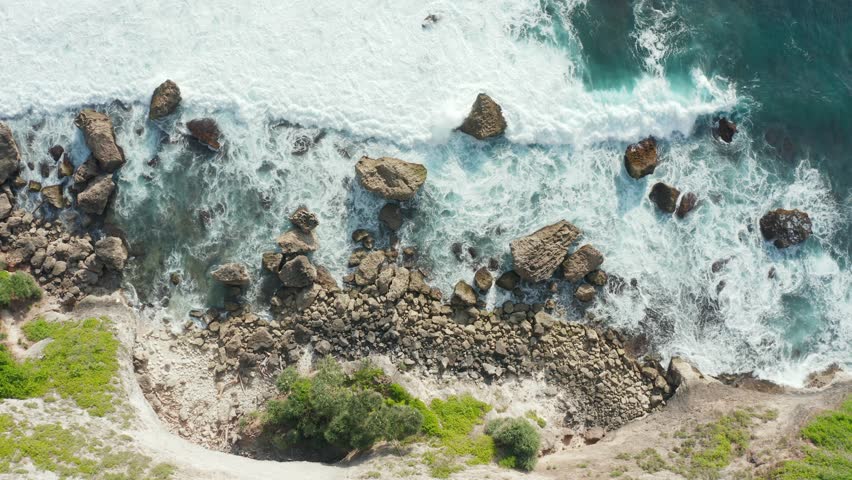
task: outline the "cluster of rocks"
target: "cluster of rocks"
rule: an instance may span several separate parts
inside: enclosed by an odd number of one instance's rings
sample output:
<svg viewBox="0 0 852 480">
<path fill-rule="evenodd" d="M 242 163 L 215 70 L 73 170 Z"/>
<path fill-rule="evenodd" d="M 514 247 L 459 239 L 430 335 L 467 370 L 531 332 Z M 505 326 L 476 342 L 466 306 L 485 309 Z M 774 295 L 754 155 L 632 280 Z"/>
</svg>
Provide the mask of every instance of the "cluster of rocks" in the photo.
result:
<svg viewBox="0 0 852 480">
<path fill-rule="evenodd" d="M 48 222 L 22 210 L 13 210 L 5 214 L 0 208 L 0 263 L 5 264 L 5 269 L 29 271 L 43 288 L 67 307 L 73 306 L 77 301 L 97 288 L 107 286 L 111 288 L 118 285 L 118 278 L 128 259 L 128 250 L 122 239 L 114 236 L 105 236 L 95 241 L 89 234 L 71 234 L 58 222 Z"/>
</svg>

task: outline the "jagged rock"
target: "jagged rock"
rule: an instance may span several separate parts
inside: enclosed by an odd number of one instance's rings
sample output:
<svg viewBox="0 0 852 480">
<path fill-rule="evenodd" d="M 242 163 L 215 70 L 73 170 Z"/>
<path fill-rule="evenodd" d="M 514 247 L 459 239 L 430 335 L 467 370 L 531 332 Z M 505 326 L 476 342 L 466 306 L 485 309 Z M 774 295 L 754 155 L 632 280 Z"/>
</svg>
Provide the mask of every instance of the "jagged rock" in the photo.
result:
<svg viewBox="0 0 852 480">
<path fill-rule="evenodd" d="M 262 265 L 264 269 L 270 272 L 274 273 L 278 273 L 279 270 L 284 257 L 283 254 L 276 252 L 266 252 L 262 254 Z"/>
<path fill-rule="evenodd" d="M 233 262 L 231 263 L 224 264 L 212 272 L 212 277 L 223 284 L 230 286 L 247 286 L 250 282 L 250 277 L 248 269 L 244 264 Z"/>
<path fill-rule="evenodd" d="M 691 212 L 696 206 L 698 202 L 697 195 L 691 192 L 687 192 L 689 193 L 684 194 L 676 210 L 676 215 L 680 218 L 685 218 L 689 212 Z"/>
<path fill-rule="evenodd" d="M 77 206 L 83 211 L 87 213 L 100 215 L 103 214 L 110 197 L 115 189 L 115 185 L 110 174 L 106 174 L 96 178 L 89 183 L 85 190 L 77 195 Z"/>
<path fill-rule="evenodd" d="M 314 232 L 306 232 L 298 228 L 294 228 L 284 233 L 279 236 L 276 241 L 285 256 L 300 255 L 316 251 L 318 247 L 318 242 Z"/>
<path fill-rule="evenodd" d="M 75 183 L 82 184 L 98 176 L 100 172 L 97 162 L 91 154 L 84 163 L 79 166 L 72 176 Z"/>
<path fill-rule="evenodd" d="M 406 162 L 395 158 L 385 157 L 374 159 L 363 156 L 355 166 L 357 178 L 364 188 L 385 198 L 391 200 L 403 201 L 411 199 L 426 181 L 427 173 L 425 166 L 419 164 Z"/>
<path fill-rule="evenodd" d="M 310 232 L 318 226 L 319 221 L 316 215 L 303 206 L 301 206 L 294 211 L 290 218 L 291 223 L 304 232 Z"/>
<path fill-rule="evenodd" d="M 476 305 L 477 299 L 476 293 L 472 287 L 460 279 L 454 287 L 451 303 L 456 306 L 467 307 Z"/>
<path fill-rule="evenodd" d="M 607 274 L 601 270 L 594 270 L 585 276 L 585 280 L 592 285 L 601 287 L 606 285 L 608 278 Z"/>
<path fill-rule="evenodd" d="M 171 284 L 176 286 L 180 284 L 182 281 L 182 277 L 180 273 L 176 272 L 172 272 L 169 276 L 169 280 Z"/>
<path fill-rule="evenodd" d="M 576 288 L 575 294 L 575 298 L 581 302 L 589 302 L 593 300 L 596 294 L 596 289 L 591 285 L 587 284 L 583 284 Z"/>
<path fill-rule="evenodd" d="M 20 154 L 10 128 L 6 124 L 0 123 L 0 184 L 6 182 L 9 178 L 13 178 L 18 171 L 20 166 Z"/>
<path fill-rule="evenodd" d="M 372 252 L 363 258 L 355 271 L 355 283 L 360 286 L 373 284 L 379 276 L 379 270 L 385 261 L 385 252 L 379 251 L 377 252 Z"/>
<path fill-rule="evenodd" d="M 624 157 L 625 166 L 630 176 L 636 179 L 641 178 L 654 172 L 655 169 L 658 164 L 658 157 L 656 144 L 656 140 L 652 137 L 648 137 L 638 143 L 629 145 L 626 150 Z"/>
<path fill-rule="evenodd" d="M 599 427 L 588 428 L 584 434 L 584 439 L 587 444 L 594 444 L 598 442 L 605 436 L 605 432 L 603 428 Z"/>
<path fill-rule="evenodd" d="M 563 271 L 565 279 L 571 282 L 576 282 L 580 280 L 588 274 L 601 266 L 604 260 L 603 255 L 591 244 L 584 245 L 568 256 L 562 264 Z"/>
<path fill-rule="evenodd" d="M 34 192 L 40 192 L 42 188 L 42 184 L 38 181 L 30 180 L 28 183 L 28 190 Z"/>
<path fill-rule="evenodd" d="M 320 340 L 315 346 L 315 350 L 317 354 L 322 355 L 327 355 L 332 351 L 332 347 L 330 343 L 326 340 Z"/>
<path fill-rule="evenodd" d="M 676 188 L 661 182 L 658 182 L 653 186 L 648 198 L 657 205 L 658 208 L 668 213 L 674 213 L 676 209 L 677 200 L 680 195 L 680 191 Z"/>
<path fill-rule="evenodd" d="M 496 281 L 496 285 L 501 288 L 510 291 L 515 289 L 518 285 L 521 279 L 519 275 L 515 271 L 511 270 L 500 275 Z"/>
<path fill-rule="evenodd" d="M 716 131 L 720 139 L 727 143 L 732 143 L 733 138 L 737 131 L 737 125 L 726 118 L 724 117 L 719 119 L 718 124 Z"/>
<path fill-rule="evenodd" d="M 58 170 L 58 174 L 59 178 L 69 177 L 74 174 L 74 167 L 67 153 L 62 156 L 62 158 Z"/>
<path fill-rule="evenodd" d="M 507 125 L 502 113 L 502 108 L 487 95 L 481 92 L 477 97 L 467 117 L 460 128 L 462 132 L 472 136 L 480 140 L 501 135 L 505 132 Z"/>
<path fill-rule="evenodd" d="M 0 220 L 4 220 L 9 216 L 13 209 L 13 207 L 6 193 L 0 192 Z"/>
<path fill-rule="evenodd" d="M 48 149 L 48 153 L 55 162 L 60 160 L 64 153 L 64 148 L 60 145 L 54 145 Z"/>
<path fill-rule="evenodd" d="M 42 188 L 41 193 L 43 197 L 49 204 L 58 209 L 65 208 L 66 204 L 61 185 L 50 185 Z"/>
<path fill-rule="evenodd" d="M 403 296 L 408 290 L 410 282 L 410 274 L 409 270 L 403 267 L 396 269 L 396 270 L 393 278 L 389 285 L 386 295 L 388 300 L 394 302 L 402 298 Z"/>
<path fill-rule="evenodd" d="M 149 117 L 150 120 L 157 120 L 175 112 L 181 101 L 181 95 L 179 87 L 172 80 L 167 80 L 157 87 L 153 93 L 150 104 Z"/>
<path fill-rule="evenodd" d="M 379 220 L 387 226 L 390 230 L 397 231 L 402 227 L 402 209 L 400 208 L 398 203 L 386 203 L 379 212 Z"/>
<path fill-rule="evenodd" d="M 677 388 L 693 386 L 705 379 L 704 375 L 695 367 L 685 360 L 679 357 L 672 357 L 669 364 L 667 375 L 674 387 Z"/>
<path fill-rule="evenodd" d="M 75 125 L 82 130 L 86 144 L 97 161 L 100 169 L 106 172 L 113 172 L 125 164 L 125 158 L 121 149 L 116 143 L 112 122 L 109 116 L 103 113 L 88 109 L 84 109 L 75 119 Z"/>
<path fill-rule="evenodd" d="M 489 291 L 493 284 L 493 277 L 487 268 L 481 267 L 475 272 L 474 279 L 474 283 L 480 291 Z"/>
<path fill-rule="evenodd" d="M 797 209 L 789 210 L 779 208 L 769 212 L 762 217 L 759 222 L 760 231 L 766 240 L 774 241 L 774 245 L 778 248 L 783 249 L 803 242 L 808 239 L 812 232 L 812 225 L 811 220 L 808 214 Z"/>
<path fill-rule="evenodd" d="M 116 271 L 121 271 L 124 269 L 129 253 L 122 240 L 117 237 L 106 237 L 95 243 L 94 251 L 97 258 L 106 267 Z"/>
<path fill-rule="evenodd" d="M 439 15 L 433 14 L 428 14 L 424 19 L 421 25 L 422 28 L 425 29 L 430 28 L 437 23 L 440 19 Z"/>
<path fill-rule="evenodd" d="M 374 244 L 374 239 L 369 231 L 362 229 L 356 229 L 352 234 L 352 238 L 353 242 L 362 244 L 361 245 L 368 250 L 373 248 Z M 354 264 L 349 266 L 355 266 Z"/>
<path fill-rule="evenodd" d="M 251 334 L 246 341 L 246 348 L 252 351 L 257 351 L 272 348 L 275 344 L 274 339 L 266 327 L 260 327 Z"/>
<path fill-rule="evenodd" d="M 214 150 L 219 150 L 221 146 L 220 143 L 220 136 L 221 134 L 217 124 L 212 118 L 203 118 L 189 121 L 186 125 L 189 131 L 190 135 L 203 145 L 205 145 Z"/>
<path fill-rule="evenodd" d="M 303 255 L 299 255 L 283 264 L 278 274 L 278 276 L 284 286 L 300 288 L 309 286 L 313 284 L 317 277 L 317 271 L 308 258 Z"/>
<path fill-rule="evenodd" d="M 514 271 L 523 279 L 534 282 L 543 281 L 551 277 L 560 264 L 565 258 L 569 247 L 580 235 L 582 231 L 568 222 L 563 220 L 554 224 L 544 227 L 529 235 L 515 240 L 511 242 L 511 249 L 514 265 Z"/>
<path fill-rule="evenodd" d="M 339 288 L 336 280 L 329 270 L 322 266 L 316 266 L 316 277 L 315 284 L 328 291 L 335 291 L 339 290 Z"/>
</svg>

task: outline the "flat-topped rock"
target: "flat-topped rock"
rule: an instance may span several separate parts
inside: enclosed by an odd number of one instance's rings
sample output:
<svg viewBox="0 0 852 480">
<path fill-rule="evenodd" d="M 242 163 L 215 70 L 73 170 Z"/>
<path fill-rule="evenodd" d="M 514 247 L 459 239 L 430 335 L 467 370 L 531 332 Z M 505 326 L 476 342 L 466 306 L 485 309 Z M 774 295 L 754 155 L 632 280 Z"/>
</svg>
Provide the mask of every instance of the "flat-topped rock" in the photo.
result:
<svg viewBox="0 0 852 480">
<path fill-rule="evenodd" d="M 224 264 L 212 272 L 212 277 L 223 284 L 231 286 L 244 286 L 250 284 L 250 278 L 248 270 L 244 264 L 235 262 Z"/>
<path fill-rule="evenodd" d="M 523 279 L 534 282 L 544 281 L 551 277 L 567 255 L 569 246 L 581 235 L 581 230 L 569 222 L 564 220 L 545 227 L 529 235 L 512 241 L 510 245 L 514 264 L 514 271 Z"/>
<path fill-rule="evenodd" d="M 113 182 L 111 174 L 106 174 L 95 178 L 89 182 L 85 189 L 77 195 L 77 206 L 83 211 L 87 213 L 99 215 L 103 214 L 110 198 L 115 189 L 115 183 Z"/>
<path fill-rule="evenodd" d="M 568 256 L 562 264 L 564 278 L 570 282 L 578 282 L 590 273 L 596 270 L 602 265 L 604 258 L 602 254 L 591 244 L 584 245 Z"/>
<path fill-rule="evenodd" d="M 299 228 L 294 228 L 280 235 L 276 240 L 284 255 L 297 255 L 304 254 L 316 251 L 318 247 L 318 241 L 313 231 L 305 231 Z"/>
<path fill-rule="evenodd" d="M 357 178 L 364 188 L 384 198 L 391 200 L 404 201 L 412 198 L 427 180 L 427 168 L 421 164 L 406 162 L 399 159 L 388 157 L 383 157 L 375 159 L 363 156 L 355 166 Z"/>
<path fill-rule="evenodd" d="M 202 144 L 214 150 L 219 150 L 221 146 L 220 141 L 221 134 L 217 123 L 211 118 L 202 118 L 189 121 L 186 125 L 192 137 Z"/>
</svg>

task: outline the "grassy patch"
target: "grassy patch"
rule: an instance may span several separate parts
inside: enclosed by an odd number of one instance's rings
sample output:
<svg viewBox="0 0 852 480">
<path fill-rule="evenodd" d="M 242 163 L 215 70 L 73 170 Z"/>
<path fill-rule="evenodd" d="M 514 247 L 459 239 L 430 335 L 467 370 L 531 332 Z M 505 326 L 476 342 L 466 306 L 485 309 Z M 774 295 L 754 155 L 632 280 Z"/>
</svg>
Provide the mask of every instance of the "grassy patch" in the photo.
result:
<svg viewBox="0 0 852 480">
<path fill-rule="evenodd" d="M 115 479 L 166 480 L 172 477 L 175 468 L 170 465 L 164 464 L 151 465 L 151 458 L 132 452 L 119 450 L 91 438 L 86 429 L 76 426 L 66 428 L 58 424 L 31 425 L 25 422 L 17 422 L 9 415 L 0 415 L 0 473 L 14 473 L 27 461 L 39 470 L 56 473 L 60 478 L 77 477 L 110 480 Z"/>
<path fill-rule="evenodd" d="M 6 350 L 0 347 L 0 398 L 29 398 L 42 396 L 54 390 L 62 397 L 73 399 L 79 406 L 95 416 L 102 416 L 115 410 L 113 394 L 116 390 L 113 380 L 118 369 L 117 354 L 118 342 L 109 330 L 107 319 L 93 319 L 54 323 L 38 319 L 24 326 L 25 334 L 34 338 L 51 338 L 55 340 L 45 347 L 42 359 L 17 363 Z"/>
<path fill-rule="evenodd" d="M 786 462 L 769 476 L 773 479 L 782 480 L 809 480 L 814 479 L 825 480 L 844 479 L 849 478 L 852 471 L 852 397 L 848 397 L 838 411 L 831 411 L 819 416 L 802 429 L 802 437 L 813 445 L 804 449 L 803 459 Z"/>
<path fill-rule="evenodd" d="M 11 273 L 4 270 L 0 270 L 0 308 L 5 308 L 16 303 L 24 303 L 40 299 L 42 296 L 42 292 L 32 277 L 26 273 L 20 272 Z"/>
<path fill-rule="evenodd" d="M 546 420 L 539 416 L 536 411 L 532 410 L 526 411 L 525 417 L 531 420 L 537 424 L 541 428 L 545 428 L 547 424 Z"/>
</svg>

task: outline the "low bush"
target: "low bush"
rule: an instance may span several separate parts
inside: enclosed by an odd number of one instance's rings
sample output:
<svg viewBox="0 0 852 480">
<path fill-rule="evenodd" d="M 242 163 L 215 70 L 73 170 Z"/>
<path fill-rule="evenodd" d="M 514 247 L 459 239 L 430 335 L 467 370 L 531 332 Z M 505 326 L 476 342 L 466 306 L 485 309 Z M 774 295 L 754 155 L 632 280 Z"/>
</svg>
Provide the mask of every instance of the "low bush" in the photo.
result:
<svg viewBox="0 0 852 480">
<path fill-rule="evenodd" d="M 23 303 L 38 300 L 42 297 L 42 292 L 32 277 L 26 273 L 20 272 L 11 273 L 4 270 L 0 270 L 0 308 L 5 308 L 15 303 Z"/>
<path fill-rule="evenodd" d="M 819 416 L 802 429 L 802 437 L 813 445 L 804 449 L 804 457 L 799 460 L 788 461 L 771 474 L 770 478 L 777 480 L 836 480 L 852 478 L 850 474 L 852 470 L 852 397 L 848 397 L 838 411 L 831 411 Z"/>
<path fill-rule="evenodd" d="M 530 471 L 534 468 L 536 463 L 541 441 L 539 432 L 527 419 L 519 417 L 517 418 L 503 418 L 490 421 L 486 428 L 486 433 L 492 436 L 495 444 L 501 453 L 502 459 L 498 462 L 503 466 Z"/>
</svg>

